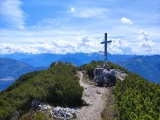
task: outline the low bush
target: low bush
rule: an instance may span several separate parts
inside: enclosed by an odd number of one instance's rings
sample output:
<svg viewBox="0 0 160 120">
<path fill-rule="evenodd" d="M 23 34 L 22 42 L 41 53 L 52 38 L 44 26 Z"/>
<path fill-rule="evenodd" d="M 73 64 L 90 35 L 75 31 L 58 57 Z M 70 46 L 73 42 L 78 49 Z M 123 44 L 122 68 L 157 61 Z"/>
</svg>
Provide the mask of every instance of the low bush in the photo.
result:
<svg viewBox="0 0 160 120">
<path fill-rule="evenodd" d="M 79 79 L 76 75 L 76 67 L 70 64 L 63 64 L 62 62 L 58 62 L 60 63 L 52 64 L 47 70 L 43 70 L 38 72 L 34 72 L 23 75 L 17 80 L 11 86 L 5 90 L 0 94 L 0 120 L 6 120 L 10 118 L 12 114 L 16 111 L 19 111 L 21 115 L 22 114 L 28 110 L 31 106 L 31 101 L 35 99 L 39 101 L 49 103 L 47 104 L 66 106 L 73 106 L 81 104 L 81 99 L 83 91 L 83 89 L 79 84 Z"/>
<path fill-rule="evenodd" d="M 129 74 L 125 79 L 124 81 L 118 81 L 114 90 L 115 98 L 117 106 L 118 112 L 118 119 L 121 120 L 134 120 L 132 119 L 139 120 L 159 120 L 160 118 L 160 85 L 149 82 L 138 75 L 136 74 Z"/>
</svg>

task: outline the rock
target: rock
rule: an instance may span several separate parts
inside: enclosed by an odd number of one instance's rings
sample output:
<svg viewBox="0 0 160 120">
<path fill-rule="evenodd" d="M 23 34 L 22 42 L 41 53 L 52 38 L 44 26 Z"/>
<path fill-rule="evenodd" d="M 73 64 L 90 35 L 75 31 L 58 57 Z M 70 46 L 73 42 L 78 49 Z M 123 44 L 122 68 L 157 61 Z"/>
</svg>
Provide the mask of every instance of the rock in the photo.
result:
<svg viewBox="0 0 160 120">
<path fill-rule="evenodd" d="M 19 120 L 19 112 L 17 110 L 12 116 L 13 117 L 9 120 Z"/>
<path fill-rule="evenodd" d="M 110 70 L 105 68 L 95 68 L 94 71 L 94 81 L 96 84 L 94 85 L 98 86 L 102 86 L 106 84 L 106 86 L 109 86 L 110 83 L 113 83 L 113 86 L 116 82 L 115 71 L 114 70 Z"/>
<path fill-rule="evenodd" d="M 117 69 L 113 69 L 113 70 L 115 73 L 115 75 L 118 79 L 123 80 L 124 80 L 124 78 L 128 75 L 122 71 Z"/>
<path fill-rule="evenodd" d="M 96 92 L 97 94 L 101 94 L 101 91 L 100 93 L 97 89 Z"/>
<path fill-rule="evenodd" d="M 68 112 L 74 114 L 75 112 L 75 110 L 74 109 L 66 108 L 66 112 Z"/>
<path fill-rule="evenodd" d="M 46 118 L 52 118 L 52 116 L 51 112 L 50 112 L 46 114 Z"/>
<path fill-rule="evenodd" d="M 47 110 L 53 108 L 49 105 L 45 104 L 41 105 L 38 105 L 38 110 L 40 111 Z"/>
<path fill-rule="evenodd" d="M 69 119 L 73 118 L 73 114 L 75 113 L 75 110 L 70 108 L 62 108 L 58 106 L 59 107 L 53 108 L 55 109 L 51 112 L 53 112 L 52 115 L 55 119 L 66 120 L 71 120 Z"/>
<path fill-rule="evenodd" d="M 68 112 L 67 112 L 66 111 L 65 118 L 70 119 L 74 116 L 70 113 Z"/>
<path fill-rule="evenodd" d="M 40 102 L 35 99 L 33 100 L 32 101 L 31 106 L 33 107 L 37 107 L 39 103 L 40 105 Z"/>
</svg>

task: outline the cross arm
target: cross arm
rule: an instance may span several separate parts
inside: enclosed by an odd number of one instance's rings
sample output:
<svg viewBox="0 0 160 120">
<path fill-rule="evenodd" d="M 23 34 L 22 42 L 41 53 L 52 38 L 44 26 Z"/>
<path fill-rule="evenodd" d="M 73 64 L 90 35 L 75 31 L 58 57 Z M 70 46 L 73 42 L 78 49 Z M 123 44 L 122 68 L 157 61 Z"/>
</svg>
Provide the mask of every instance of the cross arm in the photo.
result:
<svg viewBox="0 0 160 120">
<path fill-rule="evenodd" d="M 101 42 L 101 44 L 105 44 L 113 42 L 111 40 L 106 42 L 105 40 L 105 42 Z"/>
</svg>

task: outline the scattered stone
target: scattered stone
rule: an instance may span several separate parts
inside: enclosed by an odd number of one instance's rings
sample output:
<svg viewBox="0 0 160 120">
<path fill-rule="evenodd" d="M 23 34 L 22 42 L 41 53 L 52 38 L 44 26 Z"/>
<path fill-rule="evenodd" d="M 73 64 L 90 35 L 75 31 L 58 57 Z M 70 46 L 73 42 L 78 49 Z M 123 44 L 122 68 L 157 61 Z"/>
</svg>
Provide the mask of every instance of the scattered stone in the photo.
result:
<svg viewBox="0 0 160 120">
<path fill-rule="evenodd" d="M 19 112 L 17 110 L 13 115 L 11 119 L 9 120 L 19 120 Z"/>
<path fill-rule="evenodd" d="M 46 118 L 52 118 L 52 116 L 51 112 L 47 112 L 46 114 Z"/>
<path fill-rule="evenodd" d="M 38 111 L 42 111 L 47 110 L 53 108 L 51 106 L 47 104 L 41 103 L 35 99 L 33 101 L 32 99 L 31 106 L 34 107 L 38 107 Z"/>
<path fill-rule="evenodd" d="M 64 108 L 57 106 L 59 107 L 57 107 L 53 109 L 55 110 L 51 111 L 53 116 L 55 119 L 66 120 L 71 120 L 69 119 L 73 118 L 73 114 L 75 114 L 75 110 L 70 108 Z"/>
<path fill-rule="evenodd" d="M 113 69 L 115 73 L 115 75 L 118 79 L 123 80 L 124 80 L 127 75 L 127 74 L 122 71 L 117 69 Z"/>
<path fill-rule="evenodd" d="M 35 99 L 33 100 L 32 101 L 31 105 L 32 107 L 36 107 L 41 103 Z"/>
<path fill-rule="evenodd" d="M 101 92 L 97 90 L 96 91 L 97 94 L 101 94 Z"/>
<path fill-rule="evenodd" d="M 53 108 L 49 105 L 45 104 L 42 104 L 38 105 L 38 110 L 41 111 L 47 110 Z"/>
</svg>

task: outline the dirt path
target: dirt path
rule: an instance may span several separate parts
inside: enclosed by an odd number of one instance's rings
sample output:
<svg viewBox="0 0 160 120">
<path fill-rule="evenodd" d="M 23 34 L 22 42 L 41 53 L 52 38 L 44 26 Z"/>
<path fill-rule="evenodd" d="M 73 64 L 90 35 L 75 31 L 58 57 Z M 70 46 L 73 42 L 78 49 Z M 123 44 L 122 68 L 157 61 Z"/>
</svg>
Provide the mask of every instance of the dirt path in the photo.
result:
<svg viewBox="0 0 160 120">
<path fill-rule="evenodd" d="M 106 104 L 107 97 L 106 97 L 109 91 L 107 88 L 103 87 L 96 87 L 96 86 L 85 83 L 82 81 L 83 77 L 83 73 L 79 71 L 78 74 L 79 72 L 80 81 L 80 85 L 84 87 L 83 97 L 81 98 L 85 100 L 87 104 L 89 104 L 88 106 L 84 106 L 76 109 L 76 113 L 77 119 L 75 120 L 101 120 L 101 113 L 104 108 Z"/>
</svg>

